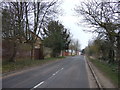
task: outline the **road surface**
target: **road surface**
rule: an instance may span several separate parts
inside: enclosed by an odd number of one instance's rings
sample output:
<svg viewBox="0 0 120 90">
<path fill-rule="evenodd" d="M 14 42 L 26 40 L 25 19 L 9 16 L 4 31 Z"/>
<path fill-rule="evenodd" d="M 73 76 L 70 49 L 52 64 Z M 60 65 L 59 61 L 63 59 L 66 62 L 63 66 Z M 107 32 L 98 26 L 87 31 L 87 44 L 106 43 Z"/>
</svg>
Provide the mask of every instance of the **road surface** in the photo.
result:
<svg viewBox="0 0 120 90">
<path fill-rule="evenodd" d="M 23 72 L 18 74 L 13 75 L 8 77 L 3 78 L 2 84 L 3 86 L 3 88 L 35 88 L 89 88 L 88 75 L 86 69 L 85 63 L 84 56 L 80 55 L 80 56 L 69 57 L 65 58 L 65 59 L 50 63 L 51 64 L 46 64 L 42 66 L 37 67 Z"/>
</svg>

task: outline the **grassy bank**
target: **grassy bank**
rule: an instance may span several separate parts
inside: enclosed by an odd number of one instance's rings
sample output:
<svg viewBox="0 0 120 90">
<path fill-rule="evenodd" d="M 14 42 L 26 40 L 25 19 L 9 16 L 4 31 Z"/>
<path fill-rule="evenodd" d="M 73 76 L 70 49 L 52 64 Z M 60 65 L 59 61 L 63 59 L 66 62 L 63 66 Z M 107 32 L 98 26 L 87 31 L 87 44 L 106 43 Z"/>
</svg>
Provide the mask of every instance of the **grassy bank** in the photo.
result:
<svg viewBox="0 0 120 90">
<path fill-rule="evenodd" d="M 43 60 L 29 60 L 31 59 L 25 60 L 18 60 L 14 63 L 12 62 L 2 62 L 2 73 L 5 73 L 17 70 L 19 70 L 31 67 L 37 66 L 50 62 L 55 61 L 66 57 L 58 57 L 56 58 L 46 58 Z"/>
<path fill-rule="evenodd" d="M 118 84 L 118 72 L 116 71 L 115 70 L 117 66 L 118 65 L 113 64 L 109 65 L 109 64 L 96 59 L 90 58 L 89 59 L 101 72 L 112 81 L 115 86 L 119 85 Z"/>
</svg>

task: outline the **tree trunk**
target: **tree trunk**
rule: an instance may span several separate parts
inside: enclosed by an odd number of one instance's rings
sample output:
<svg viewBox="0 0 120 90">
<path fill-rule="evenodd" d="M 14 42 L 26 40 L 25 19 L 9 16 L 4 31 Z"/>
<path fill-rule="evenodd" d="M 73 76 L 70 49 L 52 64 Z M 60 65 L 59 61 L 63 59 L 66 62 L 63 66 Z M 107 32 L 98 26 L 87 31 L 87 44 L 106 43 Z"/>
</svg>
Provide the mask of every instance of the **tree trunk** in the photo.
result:
<svg viewBox="0 0 120 90">
<path fill-rule="evenodd" d="M 13 47 L 13 53 L 10 59 L 9 58 L 9 62 L 15 62 L 16 60 L 15 59 L 17 51 L 17 46 L 16 42 L 14 42 Z"/>
<path fill-rule="evenodd" d="M 71 50 L 71 57 L 73 54 L 73 50 Z"/>
<path fill-rule="evenodd" d="M 115 38 L 111 35 L 109 35 L 110 45 L 109 58 L 109 63 L 110 63 L 114 64 L 115 52 L 114 53 L 115 47 L 114 49 Z"/>
<path fill-rule="evenodd" d="M 112 64 L 114 63 L 114 58 L 115 54 L 114 56 L 114 50 L 110 49 L 109 54 L 109 63 L 113 63 Z"/>
<path fill-rule="evenodd" d="M 63 53 L 65 51 L 61 50 L 61 55 L 64 56 Z"/>
<path fill-rule="evenodd" d="M 77 56 L 77 49 L 75 52 Z"/>
<path fill-rule="evenodd" d="M 53 50 L 51 57 L 56 57 L 57 56 L 55 52 Z"/>
<path fill-rule="evenodd" d="M 120 61 L 120 32 L 117 37 L 117 51 L 116 49 L 117 53 L 117 59 L 119 63 Z"/>
<path fill-rule="evenodd" d="M 117 51 L 116 49 L 117 53 L 116 51 L 117 55 L 116 56 L 118 64 L 118 88 L 120 88 L 120 34 L 119 32 L 117 39 Z"/>
</svg>

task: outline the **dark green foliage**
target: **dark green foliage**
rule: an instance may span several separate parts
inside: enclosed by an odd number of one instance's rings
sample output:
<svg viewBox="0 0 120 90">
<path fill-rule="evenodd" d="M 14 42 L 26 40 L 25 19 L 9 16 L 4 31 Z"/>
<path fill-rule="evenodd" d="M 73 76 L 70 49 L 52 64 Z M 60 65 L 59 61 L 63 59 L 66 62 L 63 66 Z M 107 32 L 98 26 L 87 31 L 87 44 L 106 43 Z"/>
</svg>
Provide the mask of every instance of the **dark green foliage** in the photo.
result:
<svg viewBox="0 0 120 90">
<path fill-rule="evenodd" d="M 45 28 L 44 31 L 46 36 L 44 37 L 44 41 L 43 41 L 45 46 L 51 48 L 53 53 L 52 54 L 53 58 L 54 57 L 60 56 L 59 55 L 62 49 L 63 50 L 67 50 L 69 46 L 70 40 L 69 41 L 70 34 L 67 29 L 63 28 L 65 27 L 57 21 L 51 21 L 48 26 L 46 30 Z"/>
<path fill-rule="evenodd" d="M 85 54 L 85 49 L 82 49 L 81 54 Z"/>
</svg>

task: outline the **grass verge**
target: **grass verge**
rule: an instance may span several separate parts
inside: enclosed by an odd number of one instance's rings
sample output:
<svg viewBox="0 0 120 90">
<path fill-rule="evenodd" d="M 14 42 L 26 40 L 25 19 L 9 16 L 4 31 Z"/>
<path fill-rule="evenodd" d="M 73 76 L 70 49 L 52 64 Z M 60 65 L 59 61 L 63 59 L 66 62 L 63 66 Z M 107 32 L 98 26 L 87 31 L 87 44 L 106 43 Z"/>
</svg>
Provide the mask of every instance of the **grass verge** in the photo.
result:
<svg viewBox="0 0 120 90">
<path fill-rule="evenodd" d="M 118 72 L 113 70 L 118 66 L 114 64 L 109 65 L 108 63 L 102 62 L 99 60 L 91 58 L 88 59 L 101 71 L 101 72 L 112 81 L 115 86 L 118 86 Z"/>
<path fill-rule="evenodd" d="M 64 57 L 59 57 L 55 58 L 46 58 L 42 60 L 32 60 L 28 59 L 24 60 L 18 60 L 14 63 L 15 62 L 6 62 L 8 61 L 2 62 L 2 72 L 3 74 L 6 73 L 13 71 L 25 69 L 25 68 L 37 66 L 47 63 L 54 61 L 59 60 L 63 58 L 66 58 Z"/>
</svg>

